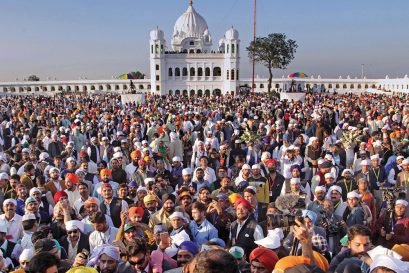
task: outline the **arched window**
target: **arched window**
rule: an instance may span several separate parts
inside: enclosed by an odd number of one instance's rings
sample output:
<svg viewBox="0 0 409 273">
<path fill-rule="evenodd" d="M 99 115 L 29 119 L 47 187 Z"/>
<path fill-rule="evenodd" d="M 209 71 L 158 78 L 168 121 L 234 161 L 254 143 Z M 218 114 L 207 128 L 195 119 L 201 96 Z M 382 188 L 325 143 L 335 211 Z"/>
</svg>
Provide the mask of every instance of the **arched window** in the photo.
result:
<svg viewBox="0 0 409 273">
<path fill-rule="evenodd" d="M 171 90 L 169 90 L 168 94 L 172 96 L 173 95 L 173 91 Z"/>
<path fill-rule="evenodd" d="M 343 89 L 346 89 L 347 88 L 347 84 L 344 84 L 343 87 Z"/>
<path fill-rule="evenodd" d="M 195 76 L 195 69 L 196 68 L 192 67 L 190 69 L 190 76 Z"/>
<path fill-rule="evenodd" d="M 219 67 L 214 67 L 213 70 L 213 76 L 219 76 L 220 78 L 221 74 L 221 68 Z"/>
<path fill-rule="evenodd" d="M 71 86 L 67 86 L 66 90 L 70 92 L 71 90 Z M 37 89 L 36 91 L 38 91 Z"/>
<path fill-rule="evenodd" d="M 158 54 L 159 52 L 159 47 L 156 43 L 155 48 L 155 53 Z"/>
<path fill-rule="evenodd" d="M 237 69 L 236 78 L 236 80 L 239 80 L 239 69 Z"/>
<path fill-rule="evenodd" d="M 350 88 L 353 89 L 355 88 L 353 83 L 352 85 L 351 83 Z"/>
<path fill-rule="evenodd" d="M 226 79 L 229 80 L 229 70 L 227 70 L 226 73 Z"/>
<path fill-rule="evenodd" d="M 336 88 L 339 88 L 339 84 L 336 84 Z"/>
<path fill-rule="evenodd" d="M 368 84 L 365 84 L 365 89 L 369 88 Z"/>
<path fill-rule="evenodd" d="M 198 69 L 198 73 L 197 73 L 199 77 L 203 76 L 203 70 L 200 66 Z"/>
<path fill-rule="evenodd" d="M 115 90 L 119 90 L 120 89 L 119 85 L 115 85 Z"/>
<path fill-rule="evenodd" d="M 209 97 L 211 93 L 209 89 L 206 89 L 205 92 L 205 96 L 208 96 Z"/>
<path fill-rule="evenodd" d="M 176 90 L 175 93 L 175 95 L 180 95 L 180 90 Z"/>
<path fill-rule="evenodd" d="M 151 54 L 155 53 L 154 52 L 154 47 L 155 46 L 151 45 Z"/>
<path fill-rule="evenodd" d="M 140 85 L 139 86 L 140 91 L 141 90 L 145 89 L 144 88 L 142 84 Z"/>
<path fill-rule="evenodd" d="M 205 69 L 205 76 L 210 76 L 210 69 L 211 68 L 207 67 Z"/>
<path fill-rule="evenodd" d="M 231 51 L 233 55 L 235 52 L 235 46 L 233 43 L 231 46 Z"/>
<path fill-rule="evenodd" d="M 55 91 L 56 90 L 54 85 L 53 87 L 52 85 L 51 90 L 51 91 Z"/>
<path fill-rule="evenodd" d="M 175 68 L 175 75 L 176 77 L 180 77 L 180 68 Z"/>
<path fill-rule="evenodd" d="M 235 73 L 234 69 L 231 69 L 231 79 L 234 80 L 235 78 Z"/>
<path fill-rule="evenodd" d="M 95 90 L 95 86 L 93 84 L 91 87 L 91 90 Z"/>
<path fill-rule="evenodd" d="M 122 91 L 123 90 L 127 90 L 128 89 L 127 85 L 123 85 Z"/>
<path fill-rule="evenodd" d="M 168 76 L 171 77 L 173 76 L 173 72 L 172 68 L 169 68 L 168 72 Z"/>
<path fill-rule="evenodd" d="M 188 91 L 187 90 L 183 90 L 183 96 L 187 96 L 188 95 Z"/>
<path fill-rule="evenodd" d="M 200 88 L 197 93 L 199 97 L 200 96 L 203 96 L 203 92 Z"/>
<path fill-rule="evenodd" d="M 79 91 L 80 90 L 79 86 L 75 86 L 75 91 Z"/>
<path fill-rule="evenodd" d="M 104 89 L 102 85 L 99 85 L 99 90 L 103 90 Z"/>
<path fill-rule="evenodd" d="M 182 76 L 188 76 L 188 71 L 186 67 L 184 67 L 182 71 Z"/>
<path fill-rule="evenodd" d="M 361 89 L 361 84 L 358 84 L 357 88 L 360 89 Z"/>
<path fill-rule="evenodd" d="M 275 84 L 275 88 L 277 89 L 281 87 L 280 86 L 279 84 Z"/>
<path fill-rule="evenodd" d="M 330 84 L 329 83 L 328 88 L 332 88 L 332 84 Z"/>
<path fill-rule="evenodd" d="M 260 84 L 260 89 L 264 88 L 264 84 Z"/>
<path fill-rule="evenodd" d="M 228 54 L 229 52 L 229 45 L 227 43 L 227 50 L 226 50 Z"/>
<path fill-rule="evenodd" d="M 164 49 L 163 45 L 161 45 L 161 53 L 163 53 L 163 49 Z"/>
<path fill-rule="evenodd" d="M 111 89 L 111 85 L 106 85 L 106 88 L 109 92 Z"/>
<path fill-rule="evenodd" d="M 39 91 L 39 87 L 35 87 L 35 91 Z"/>
<path fill-rule="evenodd" d="M 193 90 L 190 90 L 190 96 L 194 96 L 195 94 L 195 90 L 191 89 Z"/>
</svg>

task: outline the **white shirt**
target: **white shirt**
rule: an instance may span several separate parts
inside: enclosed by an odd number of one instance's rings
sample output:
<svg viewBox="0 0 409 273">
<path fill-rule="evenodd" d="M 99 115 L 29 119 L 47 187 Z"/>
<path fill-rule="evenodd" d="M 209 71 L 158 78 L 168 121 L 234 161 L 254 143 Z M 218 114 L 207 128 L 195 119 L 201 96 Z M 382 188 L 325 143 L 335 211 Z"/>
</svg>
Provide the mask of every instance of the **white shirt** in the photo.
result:
<svg viewBox="0 0 409 273">
<path fill-rule="evenodd" d="M 7 228 L 7 236 L 11 238 L 7 239 L 12 242 L 16 243 L 17 240 L 22 238 L 23 236 L 22 223 L 22 216 L 15 214 L 13 218 L 9 221 L 5 218 L 5 214 L 1 214 L 0 217 L 0 223 L 6 226 Z"/>
<path fill-rule="evenodd" d="M 217 179 L 215 172 L 212 167 L 207 167 L 204 171 L 204 180 L 208 181 L 210 184 L 214 183 Z M 194 174 L 192 180 L 197 180 L 196 174 L 196 170 L 195 168 Z"/>
<path fill-rule="evenodd" d="M 82 220 L 80 221 L 84 223 L 84 234 L 88 234 L 94 232 L 92 231 L 96 231 L 89 220 L 89 216 L 87 216 Z M 111 217 L 105 214 L 107 224 L 109 225 L 107 226 L 114 226 L 112 221 Z"/>
<path fill-rule="evenodd" d="M 68 196 L 68 200 L 71 207 L 73 207 L 75 202 L 81 197 L 79 192 L 77 188 L 73 191 L 69 190 L 68 189 L 64 190 L 67 194 Z"/>
<path fill-rule="evenodd" d="M 130 180 L 132 179 L 132 175 L 134 174 L 137 169 L 137 166 L 133 166 L 135 165 L 131 162 L 132 163 L 128 164 L 125 168 L 125 172 L 127 173 L 127 177 L 129 181 Z"/>
<path fill-rule="evenodd" d="M 95 247 L 105 244 L 111 244 L 116 238 L 117 232 L 118 234 L 118 229 L 114 227 L 110 226 L 106 232 L 93 231 L 90 235 L 89 239 L 90 249 L 91 254 Z"/>
</svg>

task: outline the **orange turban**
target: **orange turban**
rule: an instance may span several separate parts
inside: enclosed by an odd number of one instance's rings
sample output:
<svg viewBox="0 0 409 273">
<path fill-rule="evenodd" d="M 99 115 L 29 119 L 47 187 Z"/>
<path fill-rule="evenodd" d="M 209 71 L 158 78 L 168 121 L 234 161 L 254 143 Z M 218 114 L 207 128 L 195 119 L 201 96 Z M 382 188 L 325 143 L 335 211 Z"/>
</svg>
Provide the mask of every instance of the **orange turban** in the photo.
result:
<svg viewBox="0 0 409 273">
<path fill-rule="evenodd" d="M 141 157 L 141 152 L 138 150 L 134 150 L 130 155 L 131 159 L 133 160 L 137 159 Z"/>
<path fill-rule="evenodd" d="M 328 272 L 329 268 L 329 264 L 327 259 L 321 254 L 319 252 L 313 251 L 313 255 L 315 262 L 315 264 L 325 272 Z"/>
<path fill-rule="evenodd" d="M 310 264 L 311 262 L 312 261 L 308 258 L 301 256 L 286 256 L 278 261 L 275 266 L 274 271 L 276 273 L 284 273 L 285 270 L 289 268 L 293 267 L 300 264 Z"/>
<path fill-rule="evenodd" d="M 257 247 L 251 252 L 249 257 L 250 263 L 254 260 L 256 260 L 260 263 L 266 268 L 268 272 L 272 272 L 274 269 L 276 264 L 279 259 L 276 253 L 273 251 L 269 249 L 262 247 Z"/>
<path fill-rule="evenodd" d="M 132 217 L 136 214 L 139 214 L 141 218 L 142 216 L 143 218 L 144 212 L 144 210 L 140 207 L 131 207 L 128 212 L 130 217 Z"/>
<path fill-rule="evenodd" d="M 100 176 L 102 177 L 106 175 L 111 176 L 112 174 L 112 170 L 110 169 L 102 169 L 100 172 Z"/>
<path fill-rule="evenodd" d="M 67 173 L 65 177 L 67 179 L 72 183 L 77 184 L 79 181 L 79 179 L 77 175 L 73 173 Z"/>
<path fill-rule="evenodd" d="M 91 204 L 94 204 L 98 206 L 98 200 L 95 198 L 89 198 L 89 199 L 85 201 L 83 205 L 85 206 L 83 207 L 86 207 Z"/>
<path fill-rule="evenodd" d="M 409 245 L 407 244 L 395 244 L 392 249 L 394 251 L 400 255 L 402 256 L 402 261 L 409 262 Z"/>
</svg>

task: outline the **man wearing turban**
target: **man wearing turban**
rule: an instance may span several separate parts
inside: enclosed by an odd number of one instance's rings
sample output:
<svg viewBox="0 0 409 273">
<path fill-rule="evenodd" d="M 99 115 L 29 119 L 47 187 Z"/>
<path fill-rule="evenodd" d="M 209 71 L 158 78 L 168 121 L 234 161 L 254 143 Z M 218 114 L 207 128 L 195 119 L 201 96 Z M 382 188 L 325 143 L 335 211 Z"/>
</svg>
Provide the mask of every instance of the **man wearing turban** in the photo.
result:
<svg viewBox="0 0 409 273">
<path fill-rule="evenodd" d="M 250 203 L 246 200 L 242 198 L 238 198 L 235 203 L 235 208 L 236 212 L 237 220 L 232 223 L 230 229 L 230 246 L 236 245 L 243 248 L 247 257 L 249 257 L 250 253 L 253 249 L 257 247 L 254 241 L 263 239 L 264 238 L 262 229 L 257 223 L 255 219 L 251 216 L 253 209 Z"/>
</svg>

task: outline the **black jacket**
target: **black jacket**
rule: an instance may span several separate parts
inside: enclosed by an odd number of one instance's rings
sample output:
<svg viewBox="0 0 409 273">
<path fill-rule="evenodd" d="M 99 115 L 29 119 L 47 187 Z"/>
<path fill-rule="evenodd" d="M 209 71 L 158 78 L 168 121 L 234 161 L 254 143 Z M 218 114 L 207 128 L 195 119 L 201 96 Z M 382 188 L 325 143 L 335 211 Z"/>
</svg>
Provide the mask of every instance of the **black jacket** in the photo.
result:
<svg viewBox="0 0 409 273">
<path fill-rule="evenodd" d="M 80 253 L 83 249 L 90 251 L 89 239 L 88 236 L 82 233 L 81 232 L 79 241 L 78 243 L 77 252 L 76 254 Z M 68 239 L 67 235 L 65 236 L 63 236 L 59 241 L 60 245 L 66 250 L 68 256 L 68 252 L 69 246 Z"/>
</svg>

